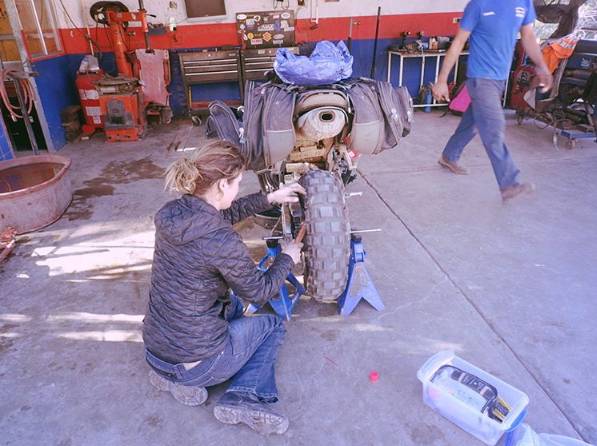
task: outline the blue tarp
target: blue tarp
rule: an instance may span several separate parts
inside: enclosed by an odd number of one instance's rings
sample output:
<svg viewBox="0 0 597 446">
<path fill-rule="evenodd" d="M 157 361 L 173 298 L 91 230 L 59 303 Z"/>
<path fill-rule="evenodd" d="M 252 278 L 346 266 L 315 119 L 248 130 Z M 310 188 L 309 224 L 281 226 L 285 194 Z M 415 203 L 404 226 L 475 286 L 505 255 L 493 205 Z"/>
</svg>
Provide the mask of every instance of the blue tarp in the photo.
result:
<svg viewBox="0 0 597 446">
<path fill-rule="evenodd" d="M 349 52 L 345 44 L 341 41 L 336 45 L 328 41 L 318 42 L 310 57 L 296 55 L 285 48 L 278 49 L 274 66 L 275 71 L 282 81 L 289 84 L 304 85 L 321 85 L 330 84 L 350 77 L 352 73 L 353 57 Z"/>
</svg>

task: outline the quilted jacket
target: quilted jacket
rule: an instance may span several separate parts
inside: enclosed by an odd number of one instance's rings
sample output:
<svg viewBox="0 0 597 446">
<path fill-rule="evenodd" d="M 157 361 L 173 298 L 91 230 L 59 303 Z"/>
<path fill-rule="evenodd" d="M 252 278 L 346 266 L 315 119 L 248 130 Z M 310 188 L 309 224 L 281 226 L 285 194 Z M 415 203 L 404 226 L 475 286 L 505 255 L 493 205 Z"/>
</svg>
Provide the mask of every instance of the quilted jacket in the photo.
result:
<svg viewBox="0 0 597 446">
<path fill-rule="evenodd" d="M 246 301 L 262 304 L 277 293 L 294 264 L 288 255 L 282 254 L 277 257 L 267 272 L 258 271 L 242 239 L 233 229 L 232 225 L 255 213 L 263 211 L 271 207 L 264 194 L 258 193 L 235 200 L 230 208 L 221 212 L 197 196 L 187 195 L 168 203 L 159 210 L 155 218 L 156 234 L 148 309 L 144 320 L 143 339 L 146 347 L 151 353 L 172 364 L 193 362 L 207 358 L 222 351 L 228 337 L 227 322 L 223 319 L 224 306 L 229 301 L 228 292 L 229 288 Z"/>
</svg>

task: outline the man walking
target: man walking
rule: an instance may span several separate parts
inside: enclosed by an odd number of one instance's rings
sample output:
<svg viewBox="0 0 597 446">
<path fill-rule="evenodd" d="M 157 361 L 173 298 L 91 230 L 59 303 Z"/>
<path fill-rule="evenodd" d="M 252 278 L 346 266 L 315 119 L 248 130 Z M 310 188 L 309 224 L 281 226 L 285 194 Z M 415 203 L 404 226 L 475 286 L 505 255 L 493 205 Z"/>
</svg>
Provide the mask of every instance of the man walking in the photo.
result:
<svg viewBox="0 0 597 446">
<path fill-rule="evenodd" d="M 471 0 L 466 7 L 460 24 L 460 28 L 446 56 L 436 83 L 432 86 L 433 94 L 436 99 L 449 101 L 448 77 L 469 37 L 470 45 L 466 85 L 472 101 L 470 106 L 463 116 L 458 128 L 447 144 L 439 161 L 441 165 L 456 174 L 464 175 L 468 172 L 457 163 L 465 147 L 473 138 L 477 129 L 490 160 L 504 201 L 533 190 L 534 186 L 528 183 L 520 183 L 518 179 L 519 172 L 504 142 L 505 118 L 501 101 L 509 73 L 518 32 L 520 31 L 522 44 L 526 52 L 537 67 L 537 73 L 544 92 L 552 87 L 552 78 L 543 60 L 540 48 L 532 27 L 536 17 L 532 0 Z"/>
</svg>

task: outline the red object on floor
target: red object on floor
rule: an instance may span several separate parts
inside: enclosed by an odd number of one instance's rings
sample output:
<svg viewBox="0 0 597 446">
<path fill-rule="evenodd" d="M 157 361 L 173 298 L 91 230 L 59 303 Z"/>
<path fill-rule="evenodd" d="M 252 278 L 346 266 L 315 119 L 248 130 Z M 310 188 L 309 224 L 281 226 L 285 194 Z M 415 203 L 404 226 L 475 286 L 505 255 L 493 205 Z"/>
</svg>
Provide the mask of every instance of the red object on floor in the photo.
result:
<svg viewBox="0 0 597 446">
<path fill-rule="evenodd" d="M 16 243 L 16 229 L 10 227 L 6 227 L 0 234 L 0 262 L 7 258 L 10 253 L 13 249 Z"/>
<path fill-rule="evenodd" d="M 379 373 L 376 371 L 372 371 L 371 373 L 370 371 L 369 378 L 370 382 L 373 383 L 377 382 L 379 379 Z"/>
</svg>

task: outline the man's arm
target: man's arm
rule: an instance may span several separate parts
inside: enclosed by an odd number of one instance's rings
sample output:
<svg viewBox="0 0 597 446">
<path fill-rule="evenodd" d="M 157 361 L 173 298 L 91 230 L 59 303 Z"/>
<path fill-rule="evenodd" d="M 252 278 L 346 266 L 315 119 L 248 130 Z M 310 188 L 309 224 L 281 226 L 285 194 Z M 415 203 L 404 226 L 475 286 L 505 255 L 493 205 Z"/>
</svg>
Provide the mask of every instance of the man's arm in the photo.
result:
<svg viewBox="0 0 597 446">
<path fill-rule="evenodd" d="M 449 75 L 457 61 L 470 35 L 470 32 L 460 28 L 451 45 L 446 55 L 436 83 L 432 85 L 432 93 L 436 100 L 441 101 L 443 100 L 450 101 L 448 85 L 447 83 Z"/>
<path fill-rule="evenodd" d="M 531 23 L 521 28 L 521 42 L 526 53 L 534 63 L 537 69 L 537 74 L 541 86 L 543 86 L 542 92 L 548 92 L 552 87 L 553 83 L 553 79 L 546 65 L 534 31 Z"/>
</svg>

